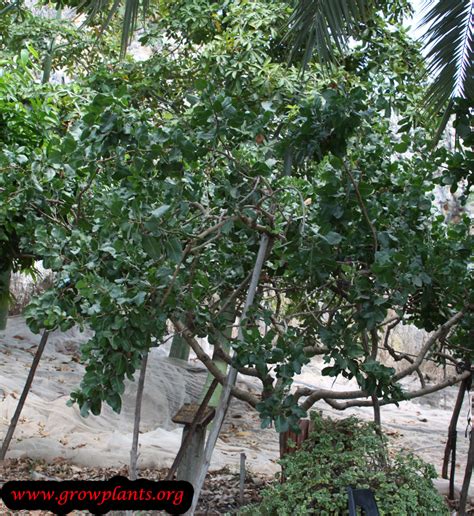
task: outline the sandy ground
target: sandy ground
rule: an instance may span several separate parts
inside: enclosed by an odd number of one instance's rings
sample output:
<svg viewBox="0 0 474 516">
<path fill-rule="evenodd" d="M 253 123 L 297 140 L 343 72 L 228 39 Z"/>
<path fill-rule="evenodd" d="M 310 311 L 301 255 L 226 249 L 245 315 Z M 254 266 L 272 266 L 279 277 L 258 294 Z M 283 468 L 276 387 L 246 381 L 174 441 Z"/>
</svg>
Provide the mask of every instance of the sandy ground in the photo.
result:
<svg viewBox="0 0 474 516">
<path fill-rule="evenodd" d="M 128 464 L 131 443 L 135 392 L 135 385 L 129 381 L 125 392 L 122 412 L 118 415 L 105 406 L 100 417 L 81 418 L 77 407 L 66 407 L 69 394 L 79 384 L 84 370 L 79 361 L 79 344 L 89 337 L 74 329 L 66 333 L 53 333 L 49 340 L 8 454 L 9 458 L 28 458 L 52 461 L 61 458 L 79 466 L 116 467 Z M 180 444 L 182 429 L 170 420 L 183 403 L 197 400 L 206 376 L 205 368 L 196 360 L 192 360 L 185 366 L 179 361 L 167 358 L 167 344 L 151 352 L 148 365 L 142 414 L 139 468 L 165 468 L 170 466 Z M 390 437 L 392 449 L 406 449 L 416 453 L 440 470 L 450 417 L 457 391 L 455 387 L 412 402 L 402 402 L 399 407 L 392 405 L 382 407 L 383 428 Z M 280 469 L 277 463 L 279 452 L 278 437 L 273 429 L 260 430 L 258 414 L 245 403 L 234 399 L 228 414 L 211 463 L 211 470 L 216 471 L 227 465 L 231 471 L 236 471 L 239 465 L 241 452 L 245 452 L 247 469 L 258 474 L 271 476 Z M 4 436 L 15 409 L 40 337 L 31 333 L 21 317 L 9 318 L 7 330 L 0 333 L 0 435 Z M 333 384 L 332 379 L 320 376 L 322 365 L 316 361 L 305 367 L 294 384 L 346 390 L 351 384 L 342 380 Z M 458 429 L 457 484 L 461 485 L 464 472 L 468 443 L 465 434 L 469 404 L 466 400 L 462 410 Z M 323 402 L 318 402 L 315 408 L 332 417 L 344 417 L 353 414 L 365 419 L 372 419 L 372 410 L 368 408 L 351 409 L 341 413 L 329 407 Z M 253 383 L 244 377 L 238 386 L 250 390 L 254 389 Z M 414 378 L 407 383 L 406 388 L 416 387 Z"/>
</svg>

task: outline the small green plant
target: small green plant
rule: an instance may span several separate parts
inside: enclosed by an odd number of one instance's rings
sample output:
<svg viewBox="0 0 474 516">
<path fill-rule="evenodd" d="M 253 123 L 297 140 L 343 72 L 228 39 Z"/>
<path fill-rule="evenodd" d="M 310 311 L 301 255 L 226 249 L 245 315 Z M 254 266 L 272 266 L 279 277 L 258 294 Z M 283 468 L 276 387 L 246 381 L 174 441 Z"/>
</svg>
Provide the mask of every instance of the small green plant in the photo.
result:
<svg viewBox="0 0 474 516">
<path fill-rule="evenodd" d="M 282 484 L 276 483 L 264 490 L 261 503 L 243 508 L 239 515 L 287 516 L 319 515 L 323 516 L 348 514 L 346 489 L 349 485 L 358 488 L 369 488 L 374 491 L 380 514 L 394 516 L 401 515 L 448 515 L 448 509 L 432 484 L 432 479 L 436 477 L 435 468 L 412 455 L 400 455 L 390 458 L 387 452 L 386 439 L 378 435 L 373 424 L 362 422 L 354 417 L 338 421 L 324 418 L 313 412 L 314 431 L 300 450 L 287 456 L 280 461 L 284 469 L 286 481 Z"/>
</svg>

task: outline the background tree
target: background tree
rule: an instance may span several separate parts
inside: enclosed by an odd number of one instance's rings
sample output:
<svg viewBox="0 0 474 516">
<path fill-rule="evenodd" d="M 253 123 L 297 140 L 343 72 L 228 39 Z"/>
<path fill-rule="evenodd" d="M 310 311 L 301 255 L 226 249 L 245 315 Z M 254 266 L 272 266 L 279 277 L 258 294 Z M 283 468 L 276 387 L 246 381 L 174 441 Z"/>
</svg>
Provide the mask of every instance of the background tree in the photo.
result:
<svg viewBox="0 0 474 516">
<path fill-rule="evenodd" d="M 88 95 L 87 87 L 78 88 L 75 84 L 65 85 L 66 78 L 69 83 L 91 72 L 99 61 L 102 67 L 110 60 L 119 57 L 112 37 L 97 42 L 95 37 L 88 31 L 81 31 L 70 21 L 58 17 L 49 19 L 34 15 L 26 9 L 9 9 L 0 18 L 0 71 L 0 132 L 1 150 L 0 161 L 2 168 L 0 179 L 2 202 L 0 209 L 0 240 L 3 244 L 0 253 L 0 327 L 5 327 L 10 298 L 9 287 L 11 272 L 22 271 L 35 275 L 34 262 L 42 258 L 31 253 L 31 243 L 33 227 L 26 213 L 31 212 L 40 217 L 52 217 L 49 208 L 51 203 L 68 208 L 67 192 L 61 197 L 61 181 L 53 183 L 59 190 L 46 199 L 36 172 L 23 177 L 23 171 L 33 156 L 41 155 L 54 139 L 61 135 L 78 114 L 80 104 Z M 51 71 L 61 73 L 64 80 L 50 84 Z M 53 168 L 47 174 L 50 180 L 54 177 Z"/>
</svg>

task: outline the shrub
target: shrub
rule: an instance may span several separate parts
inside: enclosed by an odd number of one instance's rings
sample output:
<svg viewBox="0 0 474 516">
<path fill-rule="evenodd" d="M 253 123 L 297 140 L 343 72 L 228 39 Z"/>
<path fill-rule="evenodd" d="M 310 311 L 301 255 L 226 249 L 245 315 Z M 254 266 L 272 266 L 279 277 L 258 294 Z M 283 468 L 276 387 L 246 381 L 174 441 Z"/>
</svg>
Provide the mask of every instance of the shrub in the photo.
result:
<svg viewBox="0 0 474 516">
<path fill-rule="evenodd" d="M 337 421 L 313 414 L 315 429 L 301 449 L 279 461 L 284 468 L 286 481 L 282 484 L 276 483 L 263 490 L 261 504 L 243 508 L 240 515 L 283 516 L 323 515 L 347 514 L 347 486 L 372 489 L 375 494 L 380 514 L 393 516 L 404 515 L 446 515 L 449 511 L 431 482 L 436 476 L 434 468 L 413 455 L 397 455 L 389 458 L 386 445 L 386 438 L 378 435 L 373 424 L 365 423 L 353 417 Z"/>
</svg>

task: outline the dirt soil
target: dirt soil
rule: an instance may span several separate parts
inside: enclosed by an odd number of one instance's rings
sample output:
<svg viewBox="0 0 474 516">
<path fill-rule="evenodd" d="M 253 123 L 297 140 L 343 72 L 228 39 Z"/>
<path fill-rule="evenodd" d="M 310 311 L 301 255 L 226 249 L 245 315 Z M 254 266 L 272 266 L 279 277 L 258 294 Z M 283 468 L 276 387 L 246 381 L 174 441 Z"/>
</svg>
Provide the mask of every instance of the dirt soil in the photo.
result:
<svg viewBox="0 0 474 516">
<path fill-rule="evenodd" d="M 0 488 L 8 479 L 23 480 L 107 480 L 118 475 L 128 477 L 128 467 L 115 468 L 79 467 L 60 459 L 48 464 L 41 460 L 23 459 L 6 459 L 0 467 Z M 240 507 L 239 498 L 239 475 L 231 472 L 226 468 L 221 470 L 209 473 L 204 484 L 196 514 L 197 516 L 235 514 Z M 258 502 L 260 498 L 259 492 L 271 481 L 268 477 L 262 476 L 247 472 L 244 487 L 244 505 Z M 139 471 L 140 477 L 156 481 L 164 479 L 168 471 L 167 469 L 158 470 L 149 468 Z M 11 511 L 0 502 L 0 515 L 32 515 L 36 516 L 51 515 L 49 511 Z M 133 513 L 142 516 L 161 514 L 157 511 L 149 512 L 143 511 Z M 69 515 L 91 514 L 86 511 L 72 511 Z M 108 514 L 119 516 L 117 512 L 112 512 Z"/>
</svg>

